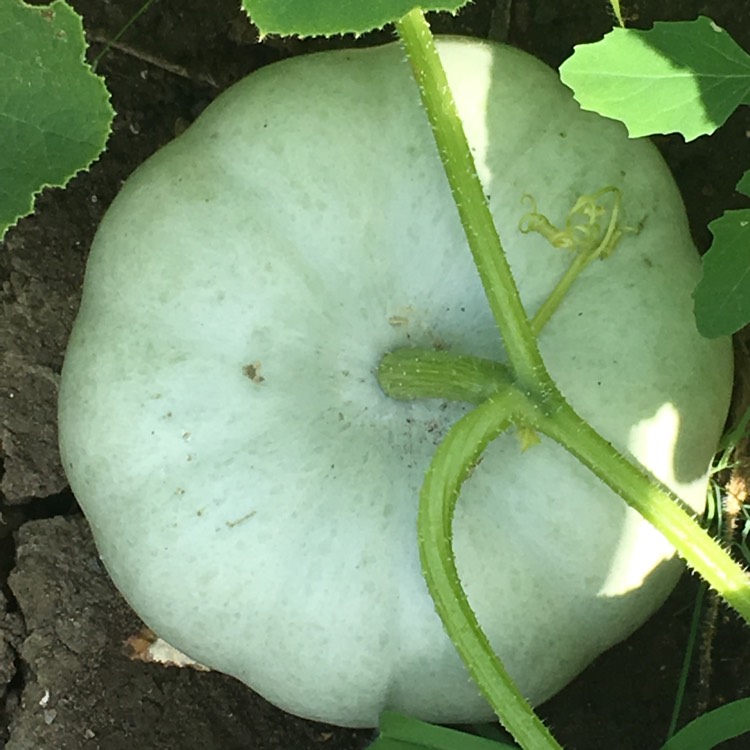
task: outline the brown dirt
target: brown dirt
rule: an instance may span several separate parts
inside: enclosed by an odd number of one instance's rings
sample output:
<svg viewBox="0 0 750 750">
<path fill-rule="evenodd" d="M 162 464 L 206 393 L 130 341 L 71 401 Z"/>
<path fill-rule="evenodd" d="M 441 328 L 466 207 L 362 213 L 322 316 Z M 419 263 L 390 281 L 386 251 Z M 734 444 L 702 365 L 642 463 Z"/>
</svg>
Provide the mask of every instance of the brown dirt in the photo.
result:
<svg viewBox="0 0 750 750">
<path fill-rule="evenodd" d="M 128 173 L 183 128 L 226 86 L 264 64 L 313 49 L 353 44 L 351 39 L 293 42 L 268 39 L 261 43 L 232 0 L 184 2 L 162 0 L 151 7 L 104 57 L 98 70 L 106 77 L 118 115 L 107 151 L 88 173 L 78 176 L 65 191 L 49 191 L 40 198 L 37 212 L 9 233 L 0 251 L 0 487 L 4 525 L 0 530 L 0 571 L 2 575 L 6 617 L 0 626 L 0 685 L 6 685 L 1 704 L 0 745 L 13 750 L 225 749 L 352 750 L 368 745 L 374 733 L 329 728 L 282 714 L 237 683 L 223 676 L 133 662 L 124 657 L 121 643 L 140 627 L 101 569 L 86 526 L 66 488 L 56 451 L 55 398 L 64 346 L 77 307 L 87 249 L 100 218 Z M 669 722 L 698 581 L 687 576 L 664 608 L 632 638 L 606 654 L 541 711 L 565 746 L 577 750 L 650 750 L 660 746 Z M 557 67 L 576 43 L 598 39 L 611 25 L 605 2 L 540 0 L 478 0 L 457 18 L 440 18 L 436 30 L 505 38 Z M 726 208 L 742 204 L 733 187 L 745 169 L 750 118 L 744 108 L 716 135 L 685 146 L 680 138 L 657 139 L 682 187 L 697 244 L 704 250 L 711 240 L 706 225 Z M 688 720 L 700 705 L 714 706 L 750 694 L 750 637 L 736 618 L 721 608 L 712 629 L 712 652 L 700 676 L 694 667 L 682 718 Z M 750 49 L 750 9 L 735 0 L 653 0 L 648 3 L 625 3 L 635 25 L 645 26 L 655 19 L 689 19 L 703 12 L 725 27 L 745 49 Z M 142 0 L 75 0 L 74 5 L 84 16 L 94 55 L 138 11 Z M 750 370 L 743 359 L 737 383 L 748 384 Z M 726 750 L 747 747 L 747 739 L 721 745 Z"/>
</svg>

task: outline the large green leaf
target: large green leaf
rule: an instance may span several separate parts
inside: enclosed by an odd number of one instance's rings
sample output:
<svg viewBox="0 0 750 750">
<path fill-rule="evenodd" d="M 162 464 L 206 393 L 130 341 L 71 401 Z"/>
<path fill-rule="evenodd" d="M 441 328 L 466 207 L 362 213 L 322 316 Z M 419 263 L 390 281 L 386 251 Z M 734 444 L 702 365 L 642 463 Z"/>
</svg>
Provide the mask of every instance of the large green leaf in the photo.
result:
<svg viewBox="0 0 750 750">
<path fill-rule="evenodd" d="M 573 54 L 560 68 L 561 79 L 573 90 L 582 107 L 624 122 L 632 137 L 661 133 L 680 132 L 688 140 L 714 132 L 741 103 L 748 103 L 750 91 L 750 58 L 727 33 L 708 18 L 700 17 L 690 22 L 659 22 L 649 31 L 616 28 L 597 43 L 577 46 Z"/>
<path fill-rule="evenodd" d="M 731 334 L 750 322 L 750 209 L 729 210 L 708 225 L 715 239 L 703 259 L 703 276 L 694 293 L 696 323 L 699 330 L 703 335 L 710 338 Z M 750 195 L 750 172 L 746 172 L 736 187 L 739 192 Z"/>
<path fill-rule="evenodd" d="M 29 6 L 18 0 L 0 0 L 0 145 L 0 236 L 21 217 L 33 211 L 33 196 L 45 186 L 63 186 L 77 172 L 87 167 L 102 152 L 109 133 L 113 113 L 105 85 L 83 61 L 85 44 L 81 18 L 62 0 L 57 0 L 48 6 Z"/>
<path fill-rule="evenodd" d="M 400 18 L 416 7 L 426 11 L 456 11 L 468 2 L 468 0 L 429 0 L 424 3 L 416 3 L 411 0 L 242 0 L 243 7 L 262 34 L 272 34 L 310 36 L 349 33 L 361 34 L 379 28 Z"/>
</svg>

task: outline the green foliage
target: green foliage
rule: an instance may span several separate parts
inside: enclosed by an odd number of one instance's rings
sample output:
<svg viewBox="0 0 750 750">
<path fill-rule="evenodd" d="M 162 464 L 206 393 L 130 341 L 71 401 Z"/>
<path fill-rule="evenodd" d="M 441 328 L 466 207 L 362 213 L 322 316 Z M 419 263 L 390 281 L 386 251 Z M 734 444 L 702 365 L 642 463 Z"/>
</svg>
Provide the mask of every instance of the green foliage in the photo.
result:
<svg viewBox="0 0 750 750">
<path fill-rule="evenodd" d="M 746 698 L 728 704 L 702 715 L 687 725 L 666 743 L 660 750 L 710 750 L 723 742 L 740 736 L 750 731 L 750 698 Z"/>
<path fill-rule="evenodd" d="M 33 211 L 33 196 L 46 186 L 63 186 L 79 171 L 89 166 L 103 150 L 110 130 L 113 113 L 104 81 L 92 73 L 83 60 L 85 43 L 81 19 L 63 0 L 57 0 L 48 6 L 29 6 L 18 0 L 3 0 L 0 4 L 0 140 L 4 147 L 0 151 L 0 236 L 21 217 Z"/>
<path fill-rule="evenodd" d="M 429 724 L 415 719 L 386 711 L 380 718 L 380 734 L 377 740 L 369 746 L 371 750 L 517 750 L 517 746 L 467 734 L 463 732 Z"/>
<path fill-rule="evenodd" d="M 659 22 L 649 31 L 616 28 L 597 43 L 577 46 L 572 56 L 560 68 L 561 79 L 571 88 L 582 107 L 622 121 L 632 137 L 662 133 L 679 132 L 688 140 L 714 132 L 740 104 L 750 103 L 750 56 L 741 49 L 728 34 L 707 17 L 688 22 Z M 709 225 L 715 241 L 704 258 L 704 274 L 694 293 L 696 322 L 701 334 L 710 338 L 731 334 L 750 322 L 750 208 L 727 212 Z M 737 185 L 740 192 L 750 196 L 750 172 Z"/>
<path fill-rule="evenodd" d="M 750 92 L 750 58 L 727 33 L 708 18 L 700 17 L 692 22 L 659 22 L 649 31 L 615 28 L 598 43 L 577 46 L 574 53 L 560 68 L 561 78 L 574 92 L 582 107 L 624 122 L 631 137 L 679 131 L 688 140 L 714 132 L 740 104 L 748 103 Z"/>
<path fill-rule="evenodd" d="M 430 724 L 391 712 L 386 712 L 381 716 L 379 737 L 369 746 L 369 750 L 519 750 L 517 745 L 501 742 Z M 706 713 L 689 723 L 673 736 L 662 746 L 661 750 L 711 750 L 721 743 L 750 732 L 750 698 L 738 700 Z"/>
<path fill-rule="evenodd" d="M 710 338 L 731 334 L 750 321 L 750 208 L 726 211 L 722 216 L 708 224 L 715 240 L 703 259 L 703 276 L 694 293 L 696 322 L 701 333 Z M 750 172 L 746 172 L 736 189 L 746 195 L 750 195 Z"/>
<path fill-rule="evenodd" d="M 338 0 L 247 0 L 242 0 L 243 7 L 262 34 L 273 34 L 307 36 L 327 36 L 346 33 L 361 34 L 394 22 L 416 7 L 426 11 L 439 10 L 455 12 L 469 0 L 434 0 L 420 4 L 410 0 L 371 0 L 367 2 L 351 2 L 343 3 Z"/>
</svg>

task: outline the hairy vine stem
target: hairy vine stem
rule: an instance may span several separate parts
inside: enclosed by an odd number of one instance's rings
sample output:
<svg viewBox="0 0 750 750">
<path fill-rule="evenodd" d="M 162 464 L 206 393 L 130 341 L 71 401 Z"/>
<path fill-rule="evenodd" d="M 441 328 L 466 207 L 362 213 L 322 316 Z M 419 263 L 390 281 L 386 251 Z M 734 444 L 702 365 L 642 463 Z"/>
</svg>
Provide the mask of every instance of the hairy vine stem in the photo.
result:
<svg viewBox="0 0 750 750">
<path fill-rule="evenodd" d="M 508 730 L 526 750 L 557 750 L 561 748 L 521 695 L 480 628 L 459 579 L 452 550 L 453 515 L 462 484 L 490 442 L 511 425 L 538 431 L 557 441 L 650 522 L 671 542 L 681 556 L 750 624 L 750 580 L 746 572 L 701 527 L 679 499 L 619 453 L 571 408 L 552 380 L 542 360 L 535 334 L 544 322 L 533 326 L 526 314 L 494 223 L 432 34 L 421 10 L 413 10 L 397 22 L 396 28 L 407 53 L 455 201 L 492 313 L 504 342 L 510 366 L 445 352 L 402 350 L 385 356 L 377 374 L 384 391 L 396 399 L 443 398 L 466 401 L 480 405 L 456 423 L 436 452 L 421 490 L 418 526 L 419 548 L 427 584 L 442 622 L 473 678 Z"/>
</svg>

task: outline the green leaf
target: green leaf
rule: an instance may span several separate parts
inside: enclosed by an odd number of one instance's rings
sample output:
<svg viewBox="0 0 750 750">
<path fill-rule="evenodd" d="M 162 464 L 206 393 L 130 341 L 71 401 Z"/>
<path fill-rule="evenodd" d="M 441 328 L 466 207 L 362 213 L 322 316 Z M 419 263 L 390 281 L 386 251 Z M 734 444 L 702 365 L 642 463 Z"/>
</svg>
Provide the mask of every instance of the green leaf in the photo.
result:
<svg viewBox="0 0 750 750">
<path fill-rule="evenodd" d="M 703 259 L 703 275 L 694 292 L 695 314 L 698 329 L 703 336 L 710 338 L 731 334 L 750 322 L 750 209 L 729 210 L 708 225 L 715 239 Z M 737 185 L 737 191 L 750 195 L 750 172 L 746 172 Z"/>
<path fill-rule="evenodd" d="M 737 185 L 736 188 L 737 191 L 747 196 L 750 196 L 750 171 L 747 171 L 740 180 Z"/>
<path fill-rule="evenodd" d="M 58 0 L 47 6 L 29 6 L 18 0 L 1 0 L 0 5 L 0 153 L 0 236 L 21 217 L 33 211 L 33 196 L 46 186 L 62 186 L 79 171 L 88 167 L 104 148 L 110 129 L 113 114 L 105 84 L 83 61 L 85 43 L 81 18 L 62 0 Z"/>
<path fill-rule="evenodd" d="M 746 698 L 731 703 L 704 714 L 687 725 L 667 742 L 660 750 L 708 750 L 727 740 L 735 738 L 750 731 L 750 698 Z"/>
<path fill-rule="evenodd" d="M 564 83 L 571 88 L 582 107 L 624 122 L 631 137 L 663 133 L 679 132 L 688 140 L 714 132 L 740 104 L 748 103 L 750 88 L 750 58 L 723 29 L 705 16 L 694 21 L 682 22 L 659 22 L 649 31 L 615 28 L 598 43 L 577 46 L 573 54 L 559 69 Z"/>
<path fill-rule="evenodd" d="M 370 746 L 370 750 L 518 750 L 517 746 L 499 742 L 430 724 L 392 712 L 383 712 L 380 721 L 380 737 Z"/>
<path fill-rule="evenodd" d="M 399 19 L 415 8 L 420 8 L 425 11 L 446 11 L 455 12 L 469 0 L 429 0 L 425 3 L 416 3 L 412 0 L 354 0 L 346 3 L 338 0 L 242 0 L 243 7 L 263 35 L 270 34 L 309 36 L 327 36 L 346 33 L 361 34 L 384 26 Z"/>
</svg>

